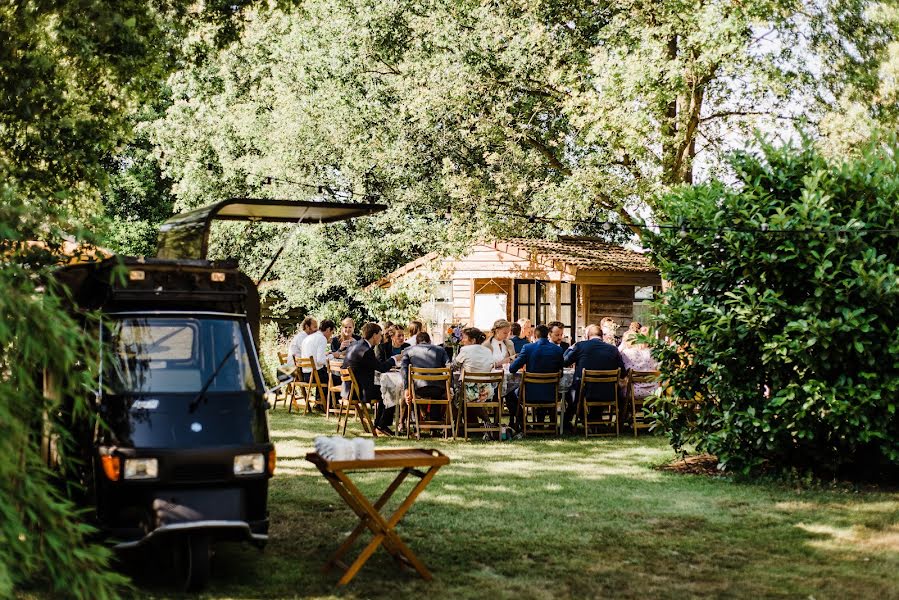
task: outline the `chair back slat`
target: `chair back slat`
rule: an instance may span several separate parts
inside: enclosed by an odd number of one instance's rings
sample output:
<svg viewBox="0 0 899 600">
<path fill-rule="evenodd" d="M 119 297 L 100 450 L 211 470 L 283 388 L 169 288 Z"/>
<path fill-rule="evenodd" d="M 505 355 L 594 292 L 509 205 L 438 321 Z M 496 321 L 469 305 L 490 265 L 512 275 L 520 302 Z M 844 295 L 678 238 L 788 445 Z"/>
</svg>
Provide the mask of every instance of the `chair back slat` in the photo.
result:
<svg viewBox="0 0 899 600">
<path fill-rule="evenodd" d="M 535 373 L 524 371 L 522 377 L 522 383 L 543 384 L 547 384 L 558 383 L 561 378 L 561 372 L 547 373 Z"/>
<path fill-rule="evenodd" d="M 410 367 L 409 374 L 411 380 L 416 381 L 449 381 L 451 377 L 451 370 L 449 367 L 435 368 L 413 367 Z"/>
<path fill-rule="evenodd" d="M 581 381 L 584 383 L 617 383 L 621 377 L 620 369 L 608 370 L 592 370 L 584 369 L 581 373 Z"/>
<path fill-rule="evenodd" d="M 317 371 L 316 366 L 313 358 L 309 357 L 305 358 L 297 357 L 295 355 L 294 359 L 295 365 L 300 368 L 308 368 L 313 371 Z"/>
<path fill-rule="evenodd" d="M 472 372 L 462 370 L 461 381 L 463 383 L 485 383 L 498 384 L 504 382 L 504 374 L 501 372 Z"/>
<path fill-rule="evenodd" d="M 629 373 L 630 381 L 633 383 L 657 383 L 660 376 L 660 371 L 633 371 L 632 369 Z"/>
</svg>

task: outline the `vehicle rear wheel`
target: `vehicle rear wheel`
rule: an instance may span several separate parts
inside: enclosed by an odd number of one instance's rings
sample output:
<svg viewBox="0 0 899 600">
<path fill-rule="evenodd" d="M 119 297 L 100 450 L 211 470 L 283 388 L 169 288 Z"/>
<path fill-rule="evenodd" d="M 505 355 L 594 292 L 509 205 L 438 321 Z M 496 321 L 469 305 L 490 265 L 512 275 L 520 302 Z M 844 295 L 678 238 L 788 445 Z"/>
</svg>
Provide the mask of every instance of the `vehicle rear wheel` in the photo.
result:
<svg viewBox="0 0 899 600">
<path fill-rule="evenodd" d="M 199 592 L 206 586 L 210 575 L 211 549 L 209 536 L 204 534 L 191 534 L 185 536 L 180 540 L 175 567 L 180 587 L 187 592 Z"/>
</svg>

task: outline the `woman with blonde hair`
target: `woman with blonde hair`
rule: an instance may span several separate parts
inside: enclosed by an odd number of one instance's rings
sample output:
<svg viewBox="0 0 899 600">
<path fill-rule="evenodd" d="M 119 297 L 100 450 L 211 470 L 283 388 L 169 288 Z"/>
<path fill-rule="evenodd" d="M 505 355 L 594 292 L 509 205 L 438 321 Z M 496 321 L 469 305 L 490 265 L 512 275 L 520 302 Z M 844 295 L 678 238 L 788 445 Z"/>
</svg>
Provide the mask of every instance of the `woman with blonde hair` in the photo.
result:
<svg viewBox="0 0 899 600">
<path fill-rule="evenodd" d="M 409 322 L 407 330 L 406 338 L 407 342 L 410 346 L 414 346 L 418 343 L 416 339 L 417 335 L 425 330 L 424 325 L 420 320 L 414 320 Z"/>
<path fill-rule="evenodd" d="M 511 363 L 516 354 L 513 343 L 510 338 L 511 332 L 511 323 L 503 318 L 495 321 L 491 329 L 491 333 L 483 343 L 484 346 L 491 350 L 494 360 L 494 368 L 500 368 L 505 365 Z"/>
</svg>

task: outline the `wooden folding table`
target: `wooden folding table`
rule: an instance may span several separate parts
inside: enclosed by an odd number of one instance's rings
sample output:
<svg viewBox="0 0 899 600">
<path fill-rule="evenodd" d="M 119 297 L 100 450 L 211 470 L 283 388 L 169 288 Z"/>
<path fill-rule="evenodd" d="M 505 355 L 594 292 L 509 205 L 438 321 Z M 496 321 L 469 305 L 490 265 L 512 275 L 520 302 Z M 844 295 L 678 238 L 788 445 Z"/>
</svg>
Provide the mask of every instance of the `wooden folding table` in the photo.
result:
<svg viewBox="0 0 899 600">
<path fill-rule="evenodd" d="M 327 461 L 317 453 L 306 454 L 306 460 L 313 463 L 360 519 L 360 522 L 322 569 L 327 571 L 336 566 L 345 571 L 337 585 L 348 584 L 379 546 L 383 545 L 398 564 L 412 567 L 426 580 L 432 580 L 432 574 L 395 532 L 395 528 L 439 469 L 450 462 L 448 457 L 437 450 L 415 449 L 376 450 L 374 459 L 346 461 Z M 398 475 L 373 505 L 346 474 L 350 471 L 387 470 L 399 470 Z M 405 499 L 388 519 L 379 512 L 409 475 L 420 478 Z M 341 559 L 367 527 L 374 536 L 353 563 L 347 566 Z"/>
</svg>

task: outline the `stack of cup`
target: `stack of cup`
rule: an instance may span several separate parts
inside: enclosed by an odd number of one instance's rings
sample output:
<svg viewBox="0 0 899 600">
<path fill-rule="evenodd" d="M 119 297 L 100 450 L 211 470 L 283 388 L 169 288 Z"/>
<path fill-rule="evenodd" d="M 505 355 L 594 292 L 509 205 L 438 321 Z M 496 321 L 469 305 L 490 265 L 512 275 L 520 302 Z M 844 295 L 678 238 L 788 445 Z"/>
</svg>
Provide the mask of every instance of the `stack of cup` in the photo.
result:
<svg viewBox="0 0 899 600">
<path fill-rule="evenodd" d="M 340 436 L 320 436 L 314 439 L 315 450 L 321 457 L 330 462 L 335 461 L 370 460 L 375 457 L 375 449 L 373 440 L 364 438 L 356 438 L 349 440 Z"/>
</svg>

